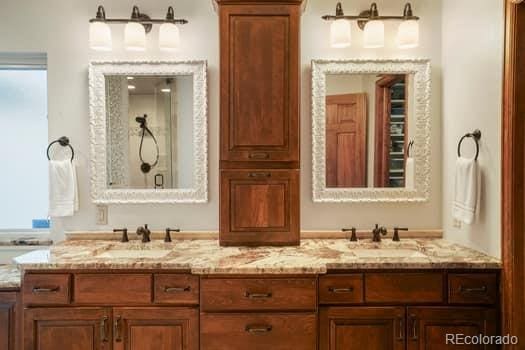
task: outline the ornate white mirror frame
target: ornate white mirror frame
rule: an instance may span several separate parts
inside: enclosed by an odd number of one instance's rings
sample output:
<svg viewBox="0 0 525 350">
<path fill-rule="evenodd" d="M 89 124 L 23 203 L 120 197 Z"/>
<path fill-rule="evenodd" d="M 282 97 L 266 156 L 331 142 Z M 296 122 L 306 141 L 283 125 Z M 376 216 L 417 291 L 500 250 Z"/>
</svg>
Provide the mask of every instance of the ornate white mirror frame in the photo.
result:
<svg viewBox="0 0 525 350">
<path fill-rule="evenodd" d="M 430 141 L 431 133 L 430 126 L 431 72 L 430 61 L 426 59 L 410 59 L 390 60 L 312 60 L 312 128 L 313 194 L 313 202 L 337 202 L 341 203 L 364 202 L 423 202 L 428 201 L 430 193 Z M 412 151 L 415 162 L 415 185 L 414 189 L 400 188 L 327 188 L 326 183 L 326 74 L 375 74 L 414 74 L 415 128 L 416 134 L 414 141 L 416 146 Z"/>
<path fill-rule="evenodd" d="M 91 189 L 92 201 L 97 204 L 157 203 L 204 203 L 208 201 L 208 168 L 207 147 L 208 143 L 207 132 L 207 61 L 96 61 L 89 64 L 89 99 L 90 121 L 90 147 L 91 161 L 90 165 Z M 138 76 L 136 75 L 154 76 L 193 75 L 193 188 L 183 189 L 114 189 L 108 188 L 107 153 L 106 107 L 106 75 Z"/>
</svg>

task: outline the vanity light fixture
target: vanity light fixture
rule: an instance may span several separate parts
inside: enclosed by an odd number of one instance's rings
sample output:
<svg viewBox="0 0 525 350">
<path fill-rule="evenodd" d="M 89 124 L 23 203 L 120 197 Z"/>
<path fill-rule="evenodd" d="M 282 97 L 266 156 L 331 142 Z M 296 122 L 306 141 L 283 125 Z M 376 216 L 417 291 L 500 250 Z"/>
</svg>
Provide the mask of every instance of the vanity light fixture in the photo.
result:
<svg viewBox="0 0 525 350">
<path fill-rule="evenodd" d="M 94 50 L 99 50 L 110 51 L 112 47 L 111 30 L 108 24 L 113 23 L 125 23 L 124 38 L 124 45 L 127 50 L 134 51 L 144 51 L 146 48 L 146 34 L 151 31 L 153 24 L 161 24 L 159 31 L 159 50 L 175 51 L 179 46 L 180 42 L 180 34 L 177 25 L 189 23 L 186 19 L 175 19 L 173 7 L 169 6 L 165 19 L 152 19 L 148 15 L 141 13 L 137 6 L 133 6 L 132 14 L 130 19 L 126 19 L 106 18 L 105 10 L 103 6 L 99 6 L 97 12 L 96 17 L 90 20 L 90 39 L 89 37 L 90 47 Z"/>
<path fill-rule="evenodd" d="M 350 46 L 351 34 L 349 29 L 350 25 L 350 21 L 356 21 L 360 29 L 364 30 L 364 42 L 363 44 L 365 48 L 380 48 L 384 46 L 385 29 L 384 22 L 388 20 L 403 21 L 399 27 L 396 39 L 396 43 L 399 48 L 413 48 L 419 46 L 419 17 L 413 15 L 412 7 L 409 2 L 405 6 L 403 16 L 380 16 L 377 4 L 372 2 L 369 10 L 361 12 L 359 15 L 351 16 L 344 14 L 340 1 L 336 7 L 336 14 L 322 16 L 322 20 L 333 21 L 331 28 L 331 45 L 335 48 L 341 48 Z"/>
</svg>

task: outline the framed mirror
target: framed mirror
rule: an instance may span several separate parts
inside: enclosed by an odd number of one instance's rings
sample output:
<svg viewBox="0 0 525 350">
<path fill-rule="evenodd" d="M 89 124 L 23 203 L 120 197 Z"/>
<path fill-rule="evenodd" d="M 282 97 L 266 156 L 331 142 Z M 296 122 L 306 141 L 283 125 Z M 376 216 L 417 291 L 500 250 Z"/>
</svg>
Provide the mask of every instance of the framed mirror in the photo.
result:
<svg viewBox="0 0 525 350">
<path fill-rule="evenodd" d="M 91 137 L 91 189 L 93 201 L 98 204 L 121 203 L 207 203 L 207 66 L 205 61 L 191 61 L 185 62 L 163 61 L 149 62 L 145 61 L 129 62 L 91 62 L 89 69 L 90 115 Z"/>
<path fill-rule="evenodd" d="M 312 65 L 313 177 L 313 202 L 422 202 L 428 200 L 430 188 L 430 122 L 431 72 L 429 60 L 421 59 L 405 60 L 313 60 Z"/>
</svg>

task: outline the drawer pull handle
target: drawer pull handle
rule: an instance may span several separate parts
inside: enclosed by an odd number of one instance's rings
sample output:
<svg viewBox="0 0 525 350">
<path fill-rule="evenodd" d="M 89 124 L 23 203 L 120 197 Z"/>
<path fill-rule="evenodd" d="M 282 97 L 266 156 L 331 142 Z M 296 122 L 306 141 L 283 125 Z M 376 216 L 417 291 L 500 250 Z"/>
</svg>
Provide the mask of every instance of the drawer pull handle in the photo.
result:
<svg viewBox="0 0 525 350">
<path fill-rule="evenodd" d="M 60 287 L 52 287 L 48 288 L 40 287 L 34 287 L 32 290 L 33 293 L 54 293 L 59 291 L 60 289 Z"/>
<path fill-rule="evenodd" d="M 178 293 L 187 292 L 191 291 L 191 287 L 189 286 L 185 287 L 165 287 L 164 291 L 167 293 Z"/>
<path fill-rule="evenodd" d="M 462 286 L 461 285 L 459 289 L 460 291 L 460 292 L 465 294 L 476 293 L 485 293 L 487 292 L 487 288 L 488 287 L 484 286 L 478 288 L 474 288 Z"/>
<path fill-rule="evenodd" d="M 108 342 L 108 339 L 106 330 L 106 326 L 108 318 L 107 316 L 103 316 L 100 322 L 100 333 L 102 342 Z"/>
<path fill-rule="evenodd" d="M 415 315 L 411 315 L 410 318 L 411 318 L 412 326 L 412 340 L 414 341 L 418 341 L 418 328 L 417 330 L 418 324 L 417 318 Z"/>
<path fill-rule="evenodd" d="M 266 173 L 252 172 L 251 174 L 250 172 L 248 176 L 252 178 L 269 178 L 271 177 L 271 173 Z"/>
<path fill-rule="evenodd" d="M 257 153 L 250 153 L 249 156 L 250 159 L 267 159 L 269 158 L 269 154 L 264 152 L 261 152 Z"/>
<path fill-rule="evenodd" d="M 245 328 L 246 332 L 253 333 L 267 333 L 273 330 L 271 325 L 247 325 Z"/>
<path fill-rule="evenodd" d="M 246 298 L 255 299 L 268 299 L 272 297 L 272 293 L 257 293 L 245 292 L 245 296 Z"/>
<path fill-rule="evenodd" d="M 400 317 L 399 319 L 398 317 L 398 324 L 399 328 L 398 339 L 396 340 L 400 341 L 403 341 L 404 339 L 404 319 Z"/>
<path fill-rule="evenodd" d="M 120 342 L 122 341 L 121 330 L 122 327 L 121 326 L 122 317 L 119 315 L 118 315 L 114 323 L 114 327 L 115 339 L 116 342 Z"/>
<path fill-rule="evenodd" d="M 327 290 L 330 292 L 338 294 L 351 293 L 355 290 L 354 289 L 353 287 L 345 288 L 335 288 L 331 287 Z"/>
</svg>

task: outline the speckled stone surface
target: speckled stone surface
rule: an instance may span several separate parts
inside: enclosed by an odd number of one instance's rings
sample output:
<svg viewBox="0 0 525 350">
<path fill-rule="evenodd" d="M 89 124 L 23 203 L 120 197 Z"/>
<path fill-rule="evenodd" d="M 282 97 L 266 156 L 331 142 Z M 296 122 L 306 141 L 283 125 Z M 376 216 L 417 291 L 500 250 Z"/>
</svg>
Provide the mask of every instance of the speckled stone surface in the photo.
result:
<svg viewBox="0 0 525 350">
<path fill-rule="evenodd" d="M 5 289 L 12 289 L 19 288 L 21 283 L 21 274 L 18 268 L 14 265 L 0 265 L 0 290 Z"/>
<path fill-rule="evenodd" d="M 239 247 L 220 247 L 217 240 L 177 240 L 170 243 L 159 241 L 144 244 L 139 242 L 119 243 L 108 241 L 69 241 L 53 246 L 48 250 L 35 251 L 21 256 L 15 259 L 21 269 L 27 270 L 50 269 L 146 269 L 189 270 L 195 274 L 321 274 L 333 269 L 497 269 L 502 266 L 499 260 L 473 250 L 443 240 L 427 239 L 408 239 L 399 243 L 388 241 L 373 243 L 369 240 L 354 243 L 341 239 L 326 240 L 314 239 L 306 239 L 297 247 L 261 247 L 257 248 Z"/>
</svg>

